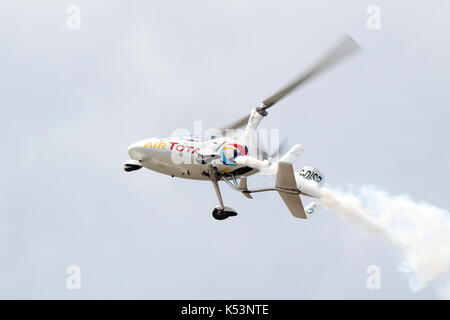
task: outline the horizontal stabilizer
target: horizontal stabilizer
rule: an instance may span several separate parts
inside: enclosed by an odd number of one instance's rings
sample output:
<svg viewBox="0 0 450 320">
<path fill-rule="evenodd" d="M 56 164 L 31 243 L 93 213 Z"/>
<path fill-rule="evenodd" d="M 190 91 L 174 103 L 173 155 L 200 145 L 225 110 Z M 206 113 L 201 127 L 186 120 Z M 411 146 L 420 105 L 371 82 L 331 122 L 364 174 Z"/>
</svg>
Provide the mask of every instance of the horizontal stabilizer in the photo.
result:
<svg viewBox="0 0 450 320">
<path fill-rule="evenodd" d="M 300 153 L 304 151 L 304 147 L 302 145 L 298 144 L 296 144 L 280 159 L 280 162 L 287 162 L 292 164 L 296 159 Z"/>
</svg>

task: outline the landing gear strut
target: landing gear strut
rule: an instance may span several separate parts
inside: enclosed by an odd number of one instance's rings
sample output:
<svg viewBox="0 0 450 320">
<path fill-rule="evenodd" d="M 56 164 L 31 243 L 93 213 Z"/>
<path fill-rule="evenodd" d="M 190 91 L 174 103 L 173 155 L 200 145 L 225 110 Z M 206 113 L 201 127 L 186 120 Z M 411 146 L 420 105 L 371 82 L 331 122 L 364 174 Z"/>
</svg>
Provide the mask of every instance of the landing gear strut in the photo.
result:
<svg viewBox="0 0 450 320">
<path fill-rule="evenodd" d="M 218 220 L 222 220 L 226 219 L 231 216 L 236 216 L 237 212 L 233 209 L 229 207 L 224 206 L 224 205 L 221 193 L 219 188 L 216 168 L 210 166 L 210 176 L 219 202 L 219 206 L 215 207 L 212 213 L 213 217 Z"/>
</svg>

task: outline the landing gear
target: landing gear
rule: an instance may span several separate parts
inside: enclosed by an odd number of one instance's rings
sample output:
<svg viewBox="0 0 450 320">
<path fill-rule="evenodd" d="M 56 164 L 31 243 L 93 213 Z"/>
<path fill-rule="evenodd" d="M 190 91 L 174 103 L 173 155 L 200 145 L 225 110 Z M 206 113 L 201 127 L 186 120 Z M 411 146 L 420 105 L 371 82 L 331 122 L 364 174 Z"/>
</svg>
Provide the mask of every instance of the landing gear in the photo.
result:
<svg viewBox="0 0 450 320">
<path fill-rule="evenodd" d="M 236 216 L 237 212 L 233 209 L 229 207 L 224 206 L 224 205 L 221 193 L 219 187 L 218 182 L 217 169 L 213 167 L 210 164 L 210 173 L 211 181 L 213 185 L 219 202 L 219 206 L 215 207 L 212 213 L 213 217 L 218 220 L 223 220 L 229 218 L 227 217 Z"/>
<path fill-rule="evenodd" d="M 228 218 L 229 217 L 238 215 L 237 214 L 237 213 L 234 209 L 227 207 L 219 208 L 221 207 L 217 207 L 213 209 L 212 216 L 217 220 L 224 220 Z"/>
</svg>

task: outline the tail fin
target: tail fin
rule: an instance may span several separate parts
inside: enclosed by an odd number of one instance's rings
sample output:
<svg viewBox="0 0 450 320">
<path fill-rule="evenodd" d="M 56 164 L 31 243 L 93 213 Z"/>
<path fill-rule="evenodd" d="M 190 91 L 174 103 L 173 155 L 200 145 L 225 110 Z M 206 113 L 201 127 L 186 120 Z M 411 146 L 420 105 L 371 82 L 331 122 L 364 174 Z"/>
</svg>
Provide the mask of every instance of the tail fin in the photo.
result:
<svg viewBox="0 0 450 320">
<path fill-rule="evenodd" d="M 254 199 L 253 198 L 249 192 L 248 193 L 247 182 L 247 177 L 243 176 L 240 178 L 239 187 L 239 188 L 244 196 L 250 199 Z"/>
<path fill-rule="evenodd" d="M 276 187 L 284 190 L 278 190 L 278 192 L 293 216 L 298 218 L 305 219 L 307 218 L 301 199 L 298 193 L 294 193 L 298 190 L 292 164 L 298 155 L 303 149 L 300 145 L 296 145 L 290 149 L 286 155 L 283 156 L 278 163 L 278 169 L 276 177 Z"/>
</svg>

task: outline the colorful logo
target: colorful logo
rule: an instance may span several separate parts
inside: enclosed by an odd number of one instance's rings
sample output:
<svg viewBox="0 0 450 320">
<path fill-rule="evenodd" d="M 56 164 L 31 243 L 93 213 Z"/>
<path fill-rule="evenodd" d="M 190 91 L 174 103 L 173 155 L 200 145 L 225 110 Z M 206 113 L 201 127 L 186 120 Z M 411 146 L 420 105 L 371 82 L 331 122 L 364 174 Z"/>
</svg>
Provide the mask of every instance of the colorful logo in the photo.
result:
<svg viewBox="0 0 450 320">
<path fill-rule="evenodd" d="M 222 149 L 221 154 L 221 158 L 222 162 L 226 165 L 235 166 L 239 165 L 234 162 L 235 158 L 239 156 L 244 156 L 248 154 L 248 150 L 247 146 L 245 146 L 238 144 L 230 143 L 225 145 Z"/>
</svg>

